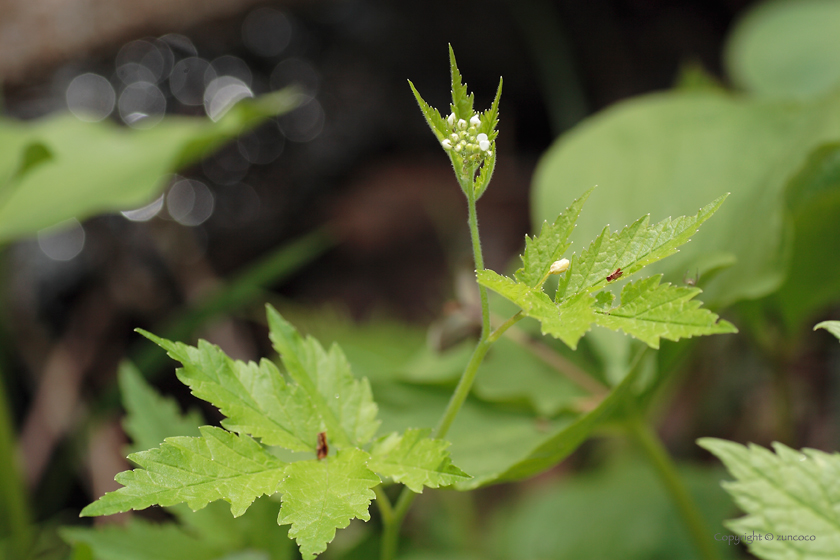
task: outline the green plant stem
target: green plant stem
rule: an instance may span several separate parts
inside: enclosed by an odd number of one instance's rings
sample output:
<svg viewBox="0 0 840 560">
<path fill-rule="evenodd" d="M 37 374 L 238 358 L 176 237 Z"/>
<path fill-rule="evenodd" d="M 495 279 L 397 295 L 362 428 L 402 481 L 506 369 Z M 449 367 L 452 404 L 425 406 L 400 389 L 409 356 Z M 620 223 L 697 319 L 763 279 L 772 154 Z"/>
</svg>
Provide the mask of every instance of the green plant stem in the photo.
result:
<svg viewBox="0 0 840 560">
<path fill-rule="evenodd" d="M 714 547 L 710 532 L 704 519 L 678 473 L 676 467 L 662 442 L 646 421 L 640 417 L 639 413 L 633 411 L 627 422 L 628 431 L 652 464 L 675 504 L 694 543 L 704 560 L 719 560 L 719 556 Z"/>
<path fill-rule="evenodd" d="M 482 325 L 481 336 L 452 396 L 434 432 L 433 437 L 442 438 L 446 436 L 459 411 L 469 394 L 479 367 L 491 345 L 506 330 L 524 316 L 518 312 L 491 334 L 489 302 L 486 288 L 479 285 L 482 316 Z M 391 560 L 395 557 L 401 524 L 417 494 L 404 487 L 393 510 L 393 515 L 388 522 L 383 521 L 384 525 L 381 550 L 381 560 Z M 475 190 L 471 175 L 465 172 L 466 179 L 459 178 L 462 189 L 467 194 L 468 206 L 468 221 L 471 237 L 476 273 L 484 270 L 483 257 L 480 241 L 477 216 Z"/>
<path fill-rule="evenodd" d="M 373 489 L 376 496 L 376 504 L 380 513 L 383 525 L 386 526 L 390 525 L 393 521 L 393 509 L 390 500 L 384 490 L 383 486 L 379 485 Z"/>
</svg>

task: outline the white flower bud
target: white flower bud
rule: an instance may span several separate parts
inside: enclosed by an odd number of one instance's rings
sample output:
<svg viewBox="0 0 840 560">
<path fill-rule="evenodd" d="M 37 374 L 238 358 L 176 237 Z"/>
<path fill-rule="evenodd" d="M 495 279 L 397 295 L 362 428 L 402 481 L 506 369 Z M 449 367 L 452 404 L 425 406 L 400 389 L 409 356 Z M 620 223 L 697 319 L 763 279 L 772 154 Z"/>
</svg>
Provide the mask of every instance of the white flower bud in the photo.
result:
<svg viewBox="0 0 840 560">
<path fill-rule="evenodd" d="M 458 134 L 454 133 L 452 133 L 449 138 L 450 138 L 452 142 L 457 142 L 460 140 L 460 136 Z"/>
<path fill-rule="evenodd" d="M 564 258 L 554 262 L 551 266 L 549 270 L 549 275 L 555 275 L 560 274 L 564 272 L 569 269 L 570 265 L 570 261 Z"/>
<path fill-rule="evenodd" d="M 447 121 L 450 126 L 454 126 L 456 117 L 454 113 L 452 113 L 447 117 Z"/>
<path fill-rule="evenodd" d="M 478 142 L 479 148 L 483 151 L 487 151 L 490 147 L 490 143 L 488 137 L 485 133 L 481 133 L 477 135 L 476 139 Z"/>
<path fill-rule="evenodd" d="M 473 115 L 470 120 L 471 125 L 476 127 L 480 126 L 480 119 L 478 115 Z"/>
<path fill-rule="evenodd" d="M 444 149 L 449 150 L 452 148 L 452 144 L 450 140 L 448 139 L 444 139 L 441 143 Z"/>
<path fill-rule="evenodd" d="M 458 122 L 458 127 L 462 130 L 466 129 L 467 127 L 467 122 L 463 119 L 459 119 Z"/>
</svg>

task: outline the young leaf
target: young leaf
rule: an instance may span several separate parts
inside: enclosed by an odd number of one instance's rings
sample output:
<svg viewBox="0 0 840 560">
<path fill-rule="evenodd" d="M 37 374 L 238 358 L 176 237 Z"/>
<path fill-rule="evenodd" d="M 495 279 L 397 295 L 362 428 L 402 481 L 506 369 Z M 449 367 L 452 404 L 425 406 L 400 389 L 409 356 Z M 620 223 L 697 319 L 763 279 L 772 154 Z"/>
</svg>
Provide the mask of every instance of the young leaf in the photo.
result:
<svg viewBox="0 0 840 560">
<path fill-rule="evenodd" d="M 205 423 L 199 411 L 191 410 L 185 414 L 181 413 L 177 404 L 173 399 L 163 397 L 152 388 L 133 364 L 124 361 L 119 368 L 119 383 L 123 404 L 127 414 L 123 422 L 124 431 L 133 440 L 132 451 L 141 451 L 155 447 L 167 437 L 180 436 L 188 436 L 195 437 L 200 435 L 199 426 Z"/>
<path fill-rule="evenodd" d="M 404 434 L 393 433 L 374 442 L 368 467 L 379 474 L 392 478 L 396 482 L 403 483 L 416 493 L 421 493 L 424 486 L 435 488 L 447 486 L 467 480 L 471 477 L 452 464 L 447 451 L 450 444 L 444 440 L 430 438 L 431 429 L 407 429 Z"/>
<path fill-rule="evenodd" d="M 125 486 L 107 494 L 81 511 L 82 516 L 108 515 L 135 509 L 143 509 L 152 505 L 169 506 L 184 502 L 195 511 L 216 500 L 223 499 L 231 503 L 231 513 L 236 517 L 242 515 L 256 498 L 263 494 L 270 495 L 275 493 L 285 474 L 287 465 L 265 451 L 263 447 L 247 436 L 239 436 L 218 428 L 206 426 L 200 429 L 201 437 L 176 437 L 165 440 L 159 448 L 130 455 L 130 459 L 142 468 L 117 474 L 116 481 Z"/>
<path fill-rule="evenodd" d="M 290 464 L 286 472 L 288 477 L 283 484 L 282 505 L 278 519 L 279 524 L 292 524 L 288 535 L 297 541 L 303 558 L 307 559 L 324 551 L 327 544 L 333 540 L 336 529 L 346 527 L 354 516 L 367 521 L 370 517 L 367 509 L 375 495 L 370 489 L 380 484 L 380 478 L 366 467 L 370 455 L 358 449 L 343 449 L 336 455 L 320 460 L 302 461 Z"/>
<path fill-rule="evenodd" d="M 235 361 L 226 356 L 220 348 L 202 340 L 194 347 L 166 340 L 141 330 L 139 332 L 166 350 L 172 358 L 181 362 L 185 366 L 177 370 L 178 378 L 192 389 L 194 395 L 213 404 L 228 418 L 223 421 L 223 426 L 229 430 L 259 438 L 265 445 L 277 445 L 293 451 L 314 451 L 318 432 L 322 431 L 322 422 L 304 390 L 298 386 L 287 384 L 274 364 L 264 359 L 258 364 Z"/>
<path fill-rule="evenodd" d="M 724 320 L 718 321 L 718 316 L 707 309 L 699 309 L 702 303 L 692 299 L 702 291 L 697 288 L 680 287 L 669 284 L 659 284 L 663 275 L 658 275 L 629 283 L 622 289 L 620 306 L 597 311 L 596 324 L 614 330 L 620 329 L 644 342 L 653 348 L 659 348 L 659 339 L 664 338 L 674 341 L 695 336 L 738 332 L 734 325 Z"/>
<path fill-rule="evenodd" d="M 360 446 L 368 442 L 378 429 L 379 423 L 376 419 L 377 407 L 373 400 L 369 383 L 366 379 L 358 380 L 353 377 L 344 354 L 338 346 L 334 344 L 327 353 L 316 339 L 309 337 L 304 339 L 272 306 L 267 306 L 270 334 L 275 350 L 279 353 L 288 373 L 305 393 L 323 421 L 331 441 L 339 448 L 354 445 Z"/>
<path fill-rule="evenodd" d="M 697 444 L 716 455 L 737 480 L 722 485 L 748 515 L 725 524 L 736 534 L 761 535 L 761 539 L 753 539 L 748 545 L 753 555 L 766 560 L 788 559 L 803 560 L 833 558 L 840 558 L 840 485 L 836 484 L 840 476 L 840 453 L 829 454 L 813 449 L 805 449 L 800 452 L 778 443 L 773 444 L 775 452 L 753 444 L 748 447 L 729 441 L 711 438 L 701 438 Z M 785 536 L 805 536 L 807 540 L 788 540 Z"/>
<path fill-rule="evenodd" d="M 424 101 L 412 82 L 408 80 L 409 85 L 421 110 L 427 123 L 439 141 L 443 140 L 446 136 L 446 132 L 448 128 L 444 120 L 437 110 Z"/>
<path fill-rule="evenodd" d="M 559 215 L 553 224 L 544 221 L 540 234 L 533 237 L 526 236 L 525 249 L 522 256 L 523 267 L 516 271 L 515 276 L 518 282 L 523 283 L 535 289 L 548 272 L 552 264 L 562 256 L 569 247 L 568 238 L 572 232 L 583 205 L 593 191 L 594 187 L 587 191 L 567 208 L 565 212 Z"/>
<path fill-rule="evenodd" d="M 453 48 L 450 43 L 449 47 L 450 65 L 452 97 L 452 111 L 458 119 L 468 120 L 473 114 L 474 93 L 467 93 L 467 86 L 463 82 L 462 77 L 458 68 Z"/>
</svg>

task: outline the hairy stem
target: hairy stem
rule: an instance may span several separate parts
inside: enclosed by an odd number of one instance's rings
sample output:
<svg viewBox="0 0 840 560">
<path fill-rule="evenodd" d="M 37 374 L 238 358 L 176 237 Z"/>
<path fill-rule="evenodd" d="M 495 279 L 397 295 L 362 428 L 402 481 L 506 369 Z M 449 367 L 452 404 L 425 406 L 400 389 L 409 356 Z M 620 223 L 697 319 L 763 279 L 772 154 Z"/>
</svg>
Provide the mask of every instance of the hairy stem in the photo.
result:
<svg viewBox="0 0 840 560">
<path fill-rule="evenodd" d="M 694 544 L 704 560 L 719 560 L 719 556 L 713 545 L 713 541 L 710 537 L 711 533 L 696 504 L 684 484 L 678 473 L 675 465 L 660 439 L 647 422 L 640 417 L 638 413 L 634 411 L 627 423 L 630 434 L 642 450 L 655 469 L 663 484 L 673 500 Z"/>
</svg>

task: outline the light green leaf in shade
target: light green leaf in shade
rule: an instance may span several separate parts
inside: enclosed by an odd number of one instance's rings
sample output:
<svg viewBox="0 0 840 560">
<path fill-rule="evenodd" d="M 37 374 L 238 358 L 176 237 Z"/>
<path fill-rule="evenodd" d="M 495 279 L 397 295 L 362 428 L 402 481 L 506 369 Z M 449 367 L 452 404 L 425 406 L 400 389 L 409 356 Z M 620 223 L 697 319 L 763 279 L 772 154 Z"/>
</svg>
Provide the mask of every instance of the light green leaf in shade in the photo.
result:
<svg viewBox="0 0 840 560">
<path fill-rule="evenodd" d="M 711 438 L 701 438 L 697 443 L 718 457 L 736 480 L 724 483 L 724 487 L 748 515 L 725 523 L 735 534 L 760 535 L 764 538 L 747 542 L 751 553 L 763 560 L 821 560 L 840 556 L 840 453 L 829 454 L 813 449 L 804 449 L 800 452 L 778 443 L 773 444 L 775 452 L 753 444 L 746 447 L 733 442 Z M 789 540 L 784 536 L 814 536 L 813 540 Z M 766 534 L 772 534 L 774 539 L 767 539 Z"/>
<path fill-rule="evenodd" d="M 177 437 L 167 439 L 159 448 L 130 455 L 129 459 L 142 467 L 121 473 L 115 478 L 123 487 L 102 497 L 82 510 L 82 516 L 108 515 L 133 509 L 143 509 L 152 505 L 169 506 L 184 502 L 193 510 L 201 509 L 211 502 L 222 499 L 231 503 L 231 513 L 236 517 L 242 515 L 257 496 L 274 494 L 285 473 L 286 465 L 265 451 L 263 447 L 247 436 L 239 436 L 218 428 L 205 426 L 200 429 L 201 438 Z"/>
<path fill-rule="evenodd" d="M 607 285 L 607 277 L 620 268 L 624 278 L 659 260 L 676 253 L 678 247 L 688 242 L 699 226 L 713 215 L 726 198 L 725 194 L 699 210 L 695 217 L 683 216 L 673 219 L 668 218 L 654 225 L 649 225 L 649 215 L 644 216 L 619 232 L 611 233 L 608 227 L 573 261 L 570 268 L 566 273 L 555 297 L 558 301 L 566 297 L 585 291 L 590 292 Z"/>
<path fill-rule="evenodd" d="M 562 256 L 569 248 L 568 239 L 574 229 L 577 220 L 584 204 L 592 192 L 594 186 L 576 200 L 552 223 L 544 222 L 540 234 L 533 237 L 526 236 L 524 252 L 521 257 L 524 266 L 515 272 L 515 276 L 518 281 L 532 287 L 539 288 L 538 283 L 546 276 L 552 264 Z"/>
<path fill-rule="evenodd" d="M 124 360 L 119 369 L 119 383 L 123 405 L 127 413 L 123 423 L 126 434 L 133 440 L 132 451 L 140 451 L 157 447 L 166 437 L 181 436 L 200 436 L 199 428 L 204 422 L 199 410 L 191 410 L 185 414 L 181 413 L 177 403 L 173 399 L 163 397 L 152 388 L 133 364 Z"/>
<path fill-rule="evenodd" d="M 332 444 L 338 448 L 363 445 L 369 441 L 377 431 L 379 423 L 376 419 L 377 409 L 367 379 L 356 380 L 351 373 L 350 367 L 341 349 L 335 343 L 328 352 L 312 337 L 303 338 L 273 307 L 267 306 L 270 337 L 289 375 L 307 396 L 323 422 L 325 429 Z"/>
<path fill-rule="evenodd" d="M 215 122 L 207 118 L 168 116 L 153 128 L 138 130 L 121 127 L 110 121 L 92 123 L 84 122 L 69 114 L 57 114 L 26 123 L 0 118 L 0 192 L 0 242 L 32 234 L 72 218 L 82 220 L 97 213 L 130 210 L 149 203 L 168 183 L 171 174 L 211 154 L 239 135 L 254 128 L 270 117 L 289 111 L 297 105 L 301 95 L 290 91 L 278 91 L 259 97 L 240 101 Z"/>
<path fill-rule="evenodd" d="M 65 527 L 59 530 L 62 538 L 69 543 L 76 545 L 83 543 L 90 547 L 96 560 L 216 560 L 222 557 L 228 550 L 224 547 L 191 534 L 173 523 L 160 524 L 148 522 L 136 517 L 127 526 L 110 525 L 96 529 Z"/>
<path fill-rule="evenodd" d="M 814 331 L 821 328 L 826 330 L 840 340 L 840 321 L 823 321 L 814 326 Z"/>
<path fill-rule="evenodd" d="M 782 1 L 760 2 L 742 18 L 731 34 L 725 49 L 725 60 L 728 72 L 736 84 L 758 96 L 788 99 L 810 99 L 824 94 L 834 89 L 840 82 L 840 35 L 836 32 L 840 24 L 840 5 L 830 0 L 812 0 Z"/>
<path fill-rule="evenodd" d="M 292 451 L 315 451 L 318 432 L 323 430 L 322 422 L 307 394 L 301 387 L 287 383 L 275 365 L 265 358 L 258 364 L 231 360 L 219 347 L 202 340 L 194 347 L 160 338 L 140 329 L 139 332 L 165 349 L 172 358 L 181 362 L 185 366 L 177 370 L 178 378 L 191 388 L 194 395 L 213 404 L 227 417 L 222 423 L 225 428 L 261 439 L 264 444 L 281 446 Z"/>
<path fill-rule="evenodd" d="M 421 493 L 424 486 L 436 488 L 467 480 L 471 477 L 452 464 L 448 450 L 450 443 L 444 440 L 430 438 L 431 429 L 407 429 L 403 434 L 393 433 L 374 442 L 370 451 L 371 457 L 368 468 L 397 482 L 404 484 L 416 493 Z"/>
<path fill-rule="evenodd" d="M 327 544 L 334 539 L 336 528 L 345 528 L 354 517 L 369 521 L 368 507 L 375 495 L 371 489 L 381 483 L 379 477 L 368 469 L 366 465 L 371 456 L 360 450 L 351 448 L 341 450 L 335 455 L 319 460 L 300 461 L 290 464 L 286 472 L 287 476 L 281 487 L 282 505 L 278 519 L 279 524 L 292 524 L 288 535 L 297 541 L 302 557 L 307 560 L 324 551 Z"/>
<path fill-rule="evenodd" d="M 660 284 L 662 276 L 658 275 L 627 284 L 622 291 L 620 305 L 616 307 L 597 311 L 596 324 L 614 330 L 622 330 L 658 350 L 660 337 L 674 341 L 695 336 L 738 332 L 736 328 L 730 323 L 724 320 L 718 321 L 718 316 L 707 309 L 701 309 L 702 302 L 692 299 L 702 291 L 697 288 L 680 287 L 669 284 Z"/>
</svg>

